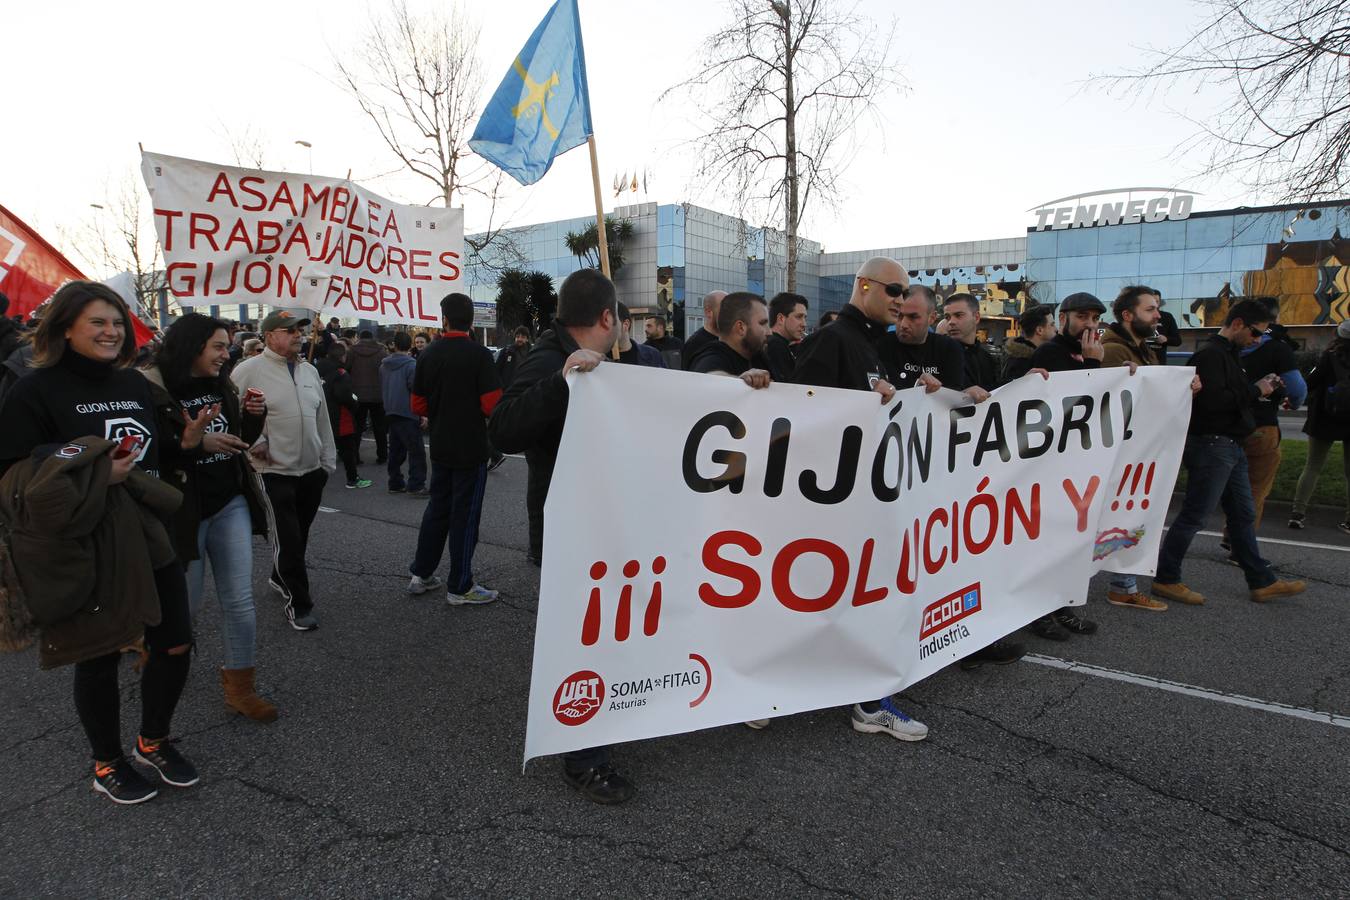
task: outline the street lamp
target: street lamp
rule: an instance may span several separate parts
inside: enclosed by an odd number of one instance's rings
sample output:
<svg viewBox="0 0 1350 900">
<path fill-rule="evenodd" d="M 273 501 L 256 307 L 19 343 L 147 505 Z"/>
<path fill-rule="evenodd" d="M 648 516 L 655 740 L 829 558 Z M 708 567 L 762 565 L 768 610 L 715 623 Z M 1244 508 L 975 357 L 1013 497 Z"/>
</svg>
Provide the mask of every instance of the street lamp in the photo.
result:
<svg viewBox="0 0 1350 900">
<path fill-rule="evenodd" d="M 312 146 L 311 142 L 304 140 L 296 140 L 294 143 L 307 149 L 309 156 L 309 174 L 313 175 L 313 163 Z"/>
</svg>

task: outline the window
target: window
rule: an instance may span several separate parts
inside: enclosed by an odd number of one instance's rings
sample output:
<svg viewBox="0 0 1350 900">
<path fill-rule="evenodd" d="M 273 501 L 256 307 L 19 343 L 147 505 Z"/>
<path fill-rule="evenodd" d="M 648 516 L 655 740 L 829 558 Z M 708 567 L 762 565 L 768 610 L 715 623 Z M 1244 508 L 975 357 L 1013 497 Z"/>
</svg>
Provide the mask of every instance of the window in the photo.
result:
<svg viewBox="0 0 1350 900">
<path fill-rule="evenodd" d="M 1057 277 L 1063 279 L 1067 278 L 1074 279 L 1095 278 L 1098 273 L 1098 256 L 1072 256 L 1070 257 L 1061 257 L 1057 262 Z"/>
<path fill-rule="evenodd" d="M 1220 272 L 1226 273 L 1232 270 L 1232 250 L 1231 246 L 1188 248 L 1185 252 L 1185 266 L 1183 270 L 1185 274 Z"/>
<path fill-rule="evenodd" d="M 1026 240 L 1026 255 L 1028 259 L 1054 258 L 1058 255 L 1057 246 L 1057 233 L 1050 231 L 1030 232 Z"/>
<path fill-rule="evenodd" d="M 1104 255 L 1109 254 L 1125 253 L 1139 250 L 1141 245 L 1142 224 L 1124 224 L 1120 225 L 1103 227 L 1099 229 L 1098 252 Z"/>
<path fill-rule="evenodd" d="M 1214 217 L 1193 218 L 1186 221 L 1185 238 L 1187 250 L 1232 246 L 1234 219 L 1229 216 L 1212 216 Z"/>
<path fill-rule="evenodd" d="M 1145 251 L 1166 250 L 1184 250 L 1186 245 L 1186 221 L 1164 221 L 1156 223 L 1145 223 L 1141 225 L 1141 250 Z"/>
<path fill-rule="evenodd" d="M 1135 252 L 1104 254 L 1098 257 L 1097 273 L 1100 278 L 1122 278 L 1137 279 L 1140 268 L 1140 254 Z"/>
<path fill-rule="evenodd" d="M 1057 244 L 1058 254 L 1061 258 L 1069 256 L 1092 256 L 1098 252 L 1098 234 L 1101 229 L 1094 228 L 1064 230 L 1056 233 L 1058 237 Z"/>
<path fill-rule="evenodd" d="M 1150 279 L 1163 275 L 1181 275 L 1184 271 L 1184 251 L 1178 250 L 1142 252 L 1139 256 L 1139 271 L 1140 279 L 1146 283 L 1151 283 Z"/>
</svg>

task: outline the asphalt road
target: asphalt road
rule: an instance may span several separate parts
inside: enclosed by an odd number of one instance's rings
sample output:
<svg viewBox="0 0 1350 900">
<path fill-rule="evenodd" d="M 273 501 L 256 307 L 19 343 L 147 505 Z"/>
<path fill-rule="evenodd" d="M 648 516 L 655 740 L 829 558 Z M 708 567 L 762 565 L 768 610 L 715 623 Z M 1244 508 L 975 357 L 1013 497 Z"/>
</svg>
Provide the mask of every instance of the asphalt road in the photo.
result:
<svg viewBox="0 0 1350 900">
<path fill-rule="evenodd" d="M 0 658 L 5 728 L 0 750 L 0 888 L 2 896 L 498 896 L 587 897 L 678 896 L 1318 896 L 1350 896 L 1350 537 L 1334 531 L 1338 510 L 1315 511 L 1312 530 L 1287 532 L 1282 509 L 1272 507 L 1264 536 L 1327 546 L 1264 545 L 1279 569 L 1311 579 L 1307 594 L 1268 606 L 1248 602 L 1239 572 L 1222 562 L 1215 537 L 1198 537 L 1186 578 L 1212 602 L 1153 614 L 1107 606 L 1104 581 L 1094 582 L 1089 608 L 1102 631 L 1063 645 L 1026 639 L 1037 660 L 967 673 L 951 668 L 906 691 L 907 704 L 933 731 L 919 745 L 852 733 L 839 710 L 789 717 L 758 733 L 738 725 L 624 746 L 615 759 L 639 784 L 636 800 L 618 809 L 592 806 L 563 784 L 551 759 L 520 769 L 538 573 L 524 562 L 524 461 L 512 460 L 491 476 L 478 561 L 480 580 L 503 591 L 498 605 L 465 609 L 403 593 L 421 503 L 383 492 L 383 478 L 363 492 L 331 482 L 310 551 L 323 627 L 306 635 L 287 629 L 274 595 L 259 596 L 260 681 L 283 715 L 267 727 L 228 716 L 220 701 L 218 614 L 207 604 L 193 675 L 174 725 L 183 749 L 201 767 L 201 785 L 121 809 L 91 794 L 86 746 L 72 710 L 69 671 L 39 673 L 32 654 Z M 132 679 L 124 676 L 124 733 L 130 746 L 140 709 Z M 1074 660 L 1099 669 L 1060 669 L 1055 660 Z M 1201 695 L 1151 679 L 1208 689 Z"/>
</svg>

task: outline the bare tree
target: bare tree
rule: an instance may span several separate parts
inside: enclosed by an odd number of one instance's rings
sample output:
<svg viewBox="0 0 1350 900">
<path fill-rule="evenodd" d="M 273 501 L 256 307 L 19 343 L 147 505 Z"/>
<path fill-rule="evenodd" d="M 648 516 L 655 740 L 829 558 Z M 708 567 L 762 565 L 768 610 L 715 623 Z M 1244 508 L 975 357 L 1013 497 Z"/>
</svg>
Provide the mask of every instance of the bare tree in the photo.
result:
<svg viewBox="0 0 1350 900">
<path fill-rule="evenodd" d="M 492 244 L 511 240 L 495 220 L 504 174 L 471 152 L 468 142 L 480 111 L 479 99 L 484 85 L 481 61 L 477 55 L 480 27 L 457 1 L 449 5 L 448 10 L 415 17 L 403 0 L 390 0 L 384 13 L 372 13 L 368 31 L 351 49 L 333 53 L 333 63 L 343 87 L 351 94 L 402 168 L 435 186 L 426 205 L 439 202 L 447 207 L 475 199 L 488 203 L 488 226 L 479 236 L 466 238 L 471 262 L 492 269 L 512 265 L 519 254 L 502 247 L 486 252 Z"/>
<path fill-rule="evenodd" d="M 1205 174 L 1234 174 L 1260 195 L 1281 202 L 1304 202 L 1345 195 L 1350 149 L 1350 3 L 1345 0 L 1198 0 L 1205 23 L 1177 48 L 1152 52 L 1152 64 L 1137 71 L 1096 77 L 1113 87 L 1150 92 L 1181 85 L 1194 91 L 1217 90 L 1222 99 L 1217 110 L 1190 116 L 1198 132 L 1180 149 L 1200 152 L 1207 160 Z"/>
<path fill-rule="evenodd" d="M 126 173 L 117 183 L 110 183 L 105 187 L 103 203 L 95 204 L 86 221 L 66 237 L 88 268 L 106 278 L 124 271 L 132 276 L 141 310 L 151 321 L 158 317 L 162 289 L 166 286 L 163 257 L 145 191 L 138 172 Z"/>
<path fill-rule="evenodd" d="M 842 173 L 856 151 L 855 130 L 860 121 L 875 113 L 881 93 L 899 84 L 890 55 L 895 26 L 879 32 L 874 23 L 834 0 L 730 0 L 731 22 L 704 40 L 698 73 L 663 93 L 687 92 L 706 117 L 701 136 L 694 140 L 700 149 L 698 175 L 733 190 L 741 213 L 781 222 L 786 236 L 788 290 L 796 288 L 799 228 L 811 201 L 836 202 Z"/>
</svg>

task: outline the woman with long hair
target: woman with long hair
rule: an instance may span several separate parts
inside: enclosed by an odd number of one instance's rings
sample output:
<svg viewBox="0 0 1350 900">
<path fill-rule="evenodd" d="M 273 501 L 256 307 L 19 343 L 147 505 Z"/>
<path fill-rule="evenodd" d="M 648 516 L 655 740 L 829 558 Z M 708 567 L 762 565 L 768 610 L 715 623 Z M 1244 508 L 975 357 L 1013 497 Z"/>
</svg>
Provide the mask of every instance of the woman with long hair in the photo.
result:
<svg viewBox="0 0 1350 900">
<path fill-rule="evenodd" d="M 1338 528 L 1350 535 L 1350 411 L 1350 399 L 1343 392 L 1350 393 L 1350 319 L 1338 324 L 1337 334 L 1307 378 L 1308 394 L 1308 414 L 1303 430 L 1308 436 L 1308 454 L 1304 469 L 1297 482 L 1289 523 L 1289 528 L 1300 529 L 1305 527 L 1306 513 L 1319 477 L 1334 444 L 1338 441 L 1342 442 L 1346 498 L 1345 515 Z"/>
<path fill-rule="evenodd" d="M 226 707 L 255 721 L 270 722 L 277 718 L 277 709 L 256 694 L 256 615 L 252 589 L 253 567 L 252 536 L 269 534 L 267 496 L 248 459 L 248 449 L 262 433 L 266 415 L 265 397 L 252 393 L 241 400 L 236 387 L 224 373 L 229 360 L 228 327 L 223 322 L 199 313 L 183 314 L 165 333 L 153 367 L 146 369 L 160 423 L 170 423 L 205 409 L 218 409 L 196 450 L 174 454 L 163 462 L 161 476 L 185 496 L 172 524 L 175 548 L 186 569 L 191 617 L 198 621 L 204 592 L 205 564 L 209 558 L 222 618 L 223 664 L 220 674 Z"/>
<path fill-rule="evenodd" d="M 130 366 L 137 352 L 128 310 L 119 295 L 100 283 L 70 281 L 54 294 L 33 337 L 35 371 L 18 382 L 5 398 L 0 435 L 0 473 L 45 451 L 81 454 L 80 438 L 93 436 L 126 443 L 125 451 L 113 454 L 105 487 L 112 507 L 124 502 L 124 486 L 135 467 L 156 476 L 165 443 L 195 447 L 214 411 L 188 422 L 180 418 L 172 435 L 161 432 L 155 418 L 149 382 Z M 153 574 L 153 601 L 140 592 L 131 597 L 108 583 L 95 583 L 91 600 L 61 633 L 60 647 L 45 632 L 39 650 L 44 668 L 74 663 L 74 705 L 92 749 L 95 790 L 124 805 L 154 798 L 157 790 L 124 755 L 121 734 L 118 671 L 124 635 L 108 628 L 131 618 L 136 633 L 142 631 L 148 653 L 141 674 L 142 718 L 133 756 L 169 785 L 188 788 L 200 780 L 194 767 L 169 740 L 171 720 L 188 676 L 192 638 L 185 578 L 160 525 L 164 559 L 157 559 L 147 538 L 131 544 L 147 559 L 108 562 L 119 572 L 134 563 Z M 28 560 L 28 565 L 41 566 L 44 560 Z"/>
</svg>

